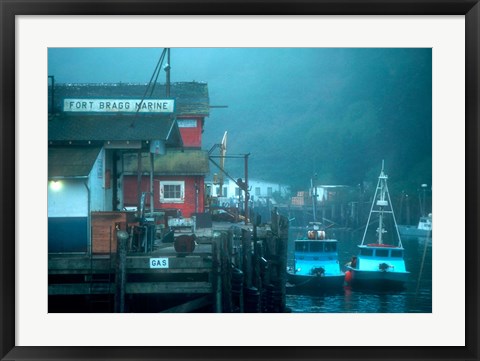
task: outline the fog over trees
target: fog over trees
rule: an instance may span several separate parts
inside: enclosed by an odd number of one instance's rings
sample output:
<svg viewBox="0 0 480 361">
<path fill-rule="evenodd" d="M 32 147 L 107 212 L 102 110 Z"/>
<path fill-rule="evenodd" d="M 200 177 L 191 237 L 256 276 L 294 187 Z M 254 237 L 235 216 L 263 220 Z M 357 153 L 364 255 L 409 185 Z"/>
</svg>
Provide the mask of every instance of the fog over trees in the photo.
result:
<svg viewBox="0 0 480 361">
<path fill-rule="evenodd" d="M 423 183 L 432 184 L 432 49 L 374 48 L 369 49 L 273 48 L 172 48 L 171 53 L 171 82 L 186 81 L 208 82 L 211 106 L 228 106 L 227 108 L 213 108 L 206 121 L 202 148 L 208 150 L 221 140 L 224 132 L 228 131 L 228 154 L 249 154 L 249 177 L 289 184 L 295 189 L 306 189 L 314 173 L 321 184 L 342 184 L 355 186 L 365 181 L 375 182 L 384 158 L 391 191 L 415 191 Z M 163 49 L 153 48 L 94 48 L 70 48 L 56 49 L 49 49 L 48 74 L 55 76 L 56 83 L 113 83 L 117 82 L 148 83 Z M 236 159 L 226 159 L 226 169 L 236 177 L 243 177 L 243 161 Z"/>
</svg>

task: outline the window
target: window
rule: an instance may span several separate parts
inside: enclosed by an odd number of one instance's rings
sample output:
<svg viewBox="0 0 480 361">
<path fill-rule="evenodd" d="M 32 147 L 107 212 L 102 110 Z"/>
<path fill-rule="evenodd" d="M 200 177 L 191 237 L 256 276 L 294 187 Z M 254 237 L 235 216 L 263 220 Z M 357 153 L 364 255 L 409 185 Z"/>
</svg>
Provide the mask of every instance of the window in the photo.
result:
<svg viewBox="0 0 480 361">
<path fill-rule="evenodd" d="M 228 197 L 228 191 L 227 193 L 228 188 L 227 187 L 223 187 L 223 189 L 222 196 L 224 197 Z"/>
<path fill-rule="evenodd" d="M 273 191 L 272 187 L 267 187 L 267 196 L 271 197 L 273 193 Z"/>
<path fill-rule="evenodd" d="M 177 122 L 179 128 L 196 128 L 197 126 L 197 120 L 195 119 L 178 119 Z"/>
<path fill-rule="evenodd" d="M 367 249 L 363 248 L 362 250 L 361 248 L 360 254 L 363 256 L 372 256 L 373 254 L 373 249 Z"/>
<path fill-rule="evenodd" d="M 325 252 L 336 252 L 336 243 L 325 243 Z"/>
<path fill-rule="evenodd" d="M 306 242 L 296 242 L 295 245 L 295 251 L 300 252 L 307 252 L 308 250 L 308 243 Z"/>
<path fill-rule="evenodd" d="M 160 181 L 160 202 L 165 203 L 184 203 L 184 193 L 185 187 L 183 181 Z"/>
<path fill-rule="evenodd" d="M 313 252 L 323 252 L 323 243 L 321 242 L 311 242 L 310 245 L 310 251 Z"/>
<path fill-rule="evenodd" d="M 241 188 L 237 187 L 235 189 L 235 196 L 240 196 L 240 189 Z"/>
<path fill-rule="evenodd" d="M 255 194 L 256 196 L 260 196 L 261 194 L 261 192 L 260 187 L 255 187 Z"/>
<path fill-rule="evenodd" d="M 376 256 L 379 257 L 388 257 L 389 250 L 387 249 L 377 249 L 376 252 Z"/>
<path fill-rule="evenodd" d="M 391 253 L 391 257 L 394 257 L 399 258 L 403 257 L 403 252 L 400 250 L 392 250 Z"/>
</svg>

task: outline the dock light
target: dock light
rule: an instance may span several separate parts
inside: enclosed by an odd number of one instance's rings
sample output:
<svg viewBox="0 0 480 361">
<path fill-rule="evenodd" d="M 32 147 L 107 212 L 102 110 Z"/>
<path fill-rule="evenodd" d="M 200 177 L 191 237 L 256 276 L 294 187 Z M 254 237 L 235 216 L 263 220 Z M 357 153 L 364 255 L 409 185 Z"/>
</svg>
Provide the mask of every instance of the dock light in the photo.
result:
<svg viewBox="0 0 480 361">
<path fill-rule="evenodd" d="M 50 188 L 54 191 L 58 191 L 62 188 L 62 184 L 61 182 L 57 180 L 54 180 L 50 182 Z"/>
</svg>

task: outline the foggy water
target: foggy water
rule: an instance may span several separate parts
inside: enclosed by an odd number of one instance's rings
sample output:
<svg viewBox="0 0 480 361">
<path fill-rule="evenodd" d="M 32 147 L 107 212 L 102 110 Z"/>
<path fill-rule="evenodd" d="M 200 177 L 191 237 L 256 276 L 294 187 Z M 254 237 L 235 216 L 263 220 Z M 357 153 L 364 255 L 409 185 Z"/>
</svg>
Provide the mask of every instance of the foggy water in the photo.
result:
<svg viewBox="0 0 480 361">
<path fill-rule="evenodd" d="M 418 238 L 406 238 L 401 241 L 405 250 L 405 259 L 407 270 L 411 272 L 409 280 L 404 290 L 360 290 L 349 287 L 344 287 L 338 291 L 318 292 L 295 294 L 287 294 L 286 304 L 293 312 L 308 313 L 432 313 L 432 239 Z M 349 261 L 352 255 L 357 254 L 357 244 L 361 242 L 361 231 L 354 234 L 343 232 L 335 237 L 338 239 L 339 262 L 342 266 Z M 289 251 L 289 262 L 293 261 L 293 238 L 290 238 Z"/>
</svg>

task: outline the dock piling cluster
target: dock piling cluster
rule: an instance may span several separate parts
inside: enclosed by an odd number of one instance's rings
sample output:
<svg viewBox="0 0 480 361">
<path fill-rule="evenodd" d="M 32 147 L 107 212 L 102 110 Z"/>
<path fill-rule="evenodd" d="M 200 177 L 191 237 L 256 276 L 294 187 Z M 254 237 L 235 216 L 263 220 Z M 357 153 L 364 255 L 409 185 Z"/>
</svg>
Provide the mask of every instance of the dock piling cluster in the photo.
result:
<svg viewBox="0 0 480 361">
<path fill-rule="evenodd" d="M 285 297 L 288 227 L 288 220 L 272 211 L 272 224 L 225 224 L 213 226 L 209 236 L 194 236 L 195 246 L 182 253 L 173 244 L 161 244 L 150 252 L 137 253 L 129 249 L 129 233 L 115 228 L 110 236 L 113 251 L 105 254 L 49 254 L 49 312 L 202 312 L 233 313 L 286 312 Z M 94 302 L 100 299 L 105 301 L 101 309 Z"/>
</svg>

